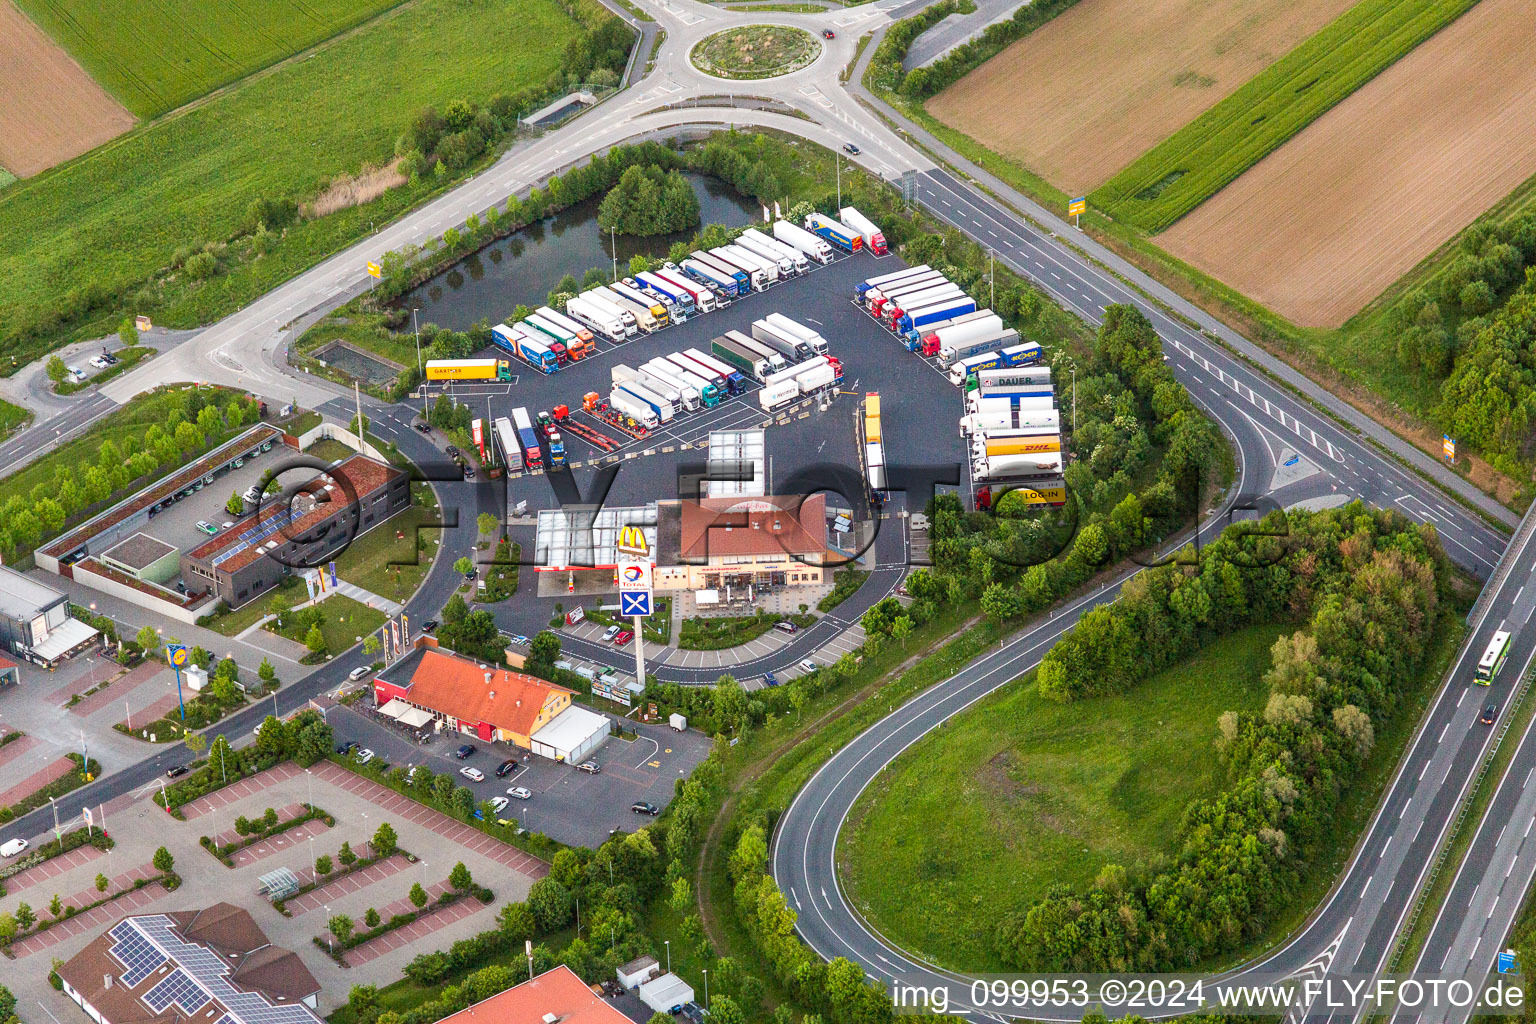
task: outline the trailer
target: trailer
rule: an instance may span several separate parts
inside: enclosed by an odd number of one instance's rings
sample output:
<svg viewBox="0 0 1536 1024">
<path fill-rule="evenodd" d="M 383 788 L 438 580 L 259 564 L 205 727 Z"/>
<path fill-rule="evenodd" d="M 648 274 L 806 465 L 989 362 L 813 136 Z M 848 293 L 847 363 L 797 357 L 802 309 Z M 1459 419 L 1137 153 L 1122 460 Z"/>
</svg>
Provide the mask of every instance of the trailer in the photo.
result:
<svg viewBox="0 0 1536 1024">
<path fill-rule="evenodd" d="M 605 286 L 606 291 L 615 299 L 624 299 L 632 306 L 644 307 L 656 325 L 656 329 L 666 326 L 670 323 L 667 306 L 626 281 L 617 281 Z"/>
<path fill-rule="evenodd" d="M 1001 316 L 990 311 L 977 311 L 981 315 L 963 314 L 967 318 L 958 324 L 952 319 L 946 322 L 946 326 L 934 328 L 923 333 L 922 351 L 924 355 L 935 355 L 975 340 L 997 338 L 1005 332 L 1005 325 Z"/>
<path fill-rule="evenodd" d="M 777 240 L 753 228 L 748 228 L 738 236 L 737 243 L 766 258 L 774 259 L 780 267 L 781 275 L 802 274 L 809 270 L 809 262 L 804 253 Z"/>
<path fill-rule="evenodd" d="M 1014 416 L 1039 412 L 1054 412 L 1058 409 L 1053 396 L 1034 396 L 1021 398 L 1001 397 L 978 399 L 968 395 L 965 407 L 965 413 L 984 415 Z"/>
<path fill-rule="evenodd" d="M 622 391 L 650 407 L 656 415 L 658 422 L 664 424 L 671 422 L 674 416 L 671 400 L 659 395 L 638 381 L 632 379 L 616 381 L 613 386 L 613 392 Z"/>
<path fill-rule="evenodd" d="M 804 341 L 815 355 L 825 355 L 828 351 L 827 342 L 818 332 L 779 313 L 772 313 L 764 318 L 765 322 L 784 333 Z"/>
<path fill-rule="evenodd" d="M 972 457 L 991 457 L 1030 454 L 1045 454 L 1062 451 L 1061 436 L 1055 428 L 1042 428 L 1036 431 L 1020 430 L 997 431 L 972 435 Z"/>
<path fill-rule="evenodd" d="M 964 342 L 948 348 L 941 348 L 936 359 L 940 367 L 946 369 L 956 362 L 969 356 L 992 352 L 1000 352 L 1005 348 L 1016 343 L 1019 337 L 1016 330 L 1009 328 L 997 337 L 977 339 Z"/>
<path fill-rule="evenodd" d="M 810 357 L 813 353 L 806 342 L 770 325 L 763 318 L 753 322 L 751 326 L 752 337 L 778 352 L 791 362 L 800 362 Z"/>
<path fill-rule="evenodd" d="M 972 475 L 975 480 L 1019 479 L 1060 476 L 1063 464 L 1062 453 L 1058 452 L 1048 453 L 987 457 L 972 460 Z"/>
<path fill-rule="evenodd" d="M 990 381 L 978 384 L 975 389 L 966 391 L 967 402 L 1007 400 L 1016 402 L 1027 399 L 1054 398 L 1053 381 L 1028 382 L 1014 379 L 1007 382 Z"/>
<path fill-rule="evenodd" d="M 512 410 L 512 417 L 525 464 L 530 469 L 541 468 L 543 463 L 543 453 L 526 407 L 517 407 Z"/>
<path fill-rule="evenodd" d="M 492 328 L 492 342 L 545 374 L 553 373 L 558 369 L 559 363 L 552 346 L 535 332 L 520 325 L 507 326 L 503 323 Z"/>
<path fill-rule="evenodd" d="M 893 319 L 892 329 L 901 332 L 922 328 L 941 320 L 949 319 L 961 312 L 967 312 L 976 308 L 975 300 L 966 295 L 962 294 L 955 297 L 943 300 L 930 305 L 905 311 Z"/>
<path fill-rule="evenodd" d="M 652 272 L 646 271 L 635 275 L 636 284 L 640 289 L 653 295 L 686 316 L 695 312 L 696 306 L 693 294 L 690 290 L 680 287 L 677 283 Z"/>
<path fill-rule="evenodd" d="M 863 244 L 862 236 L 855 230 L 830 217 L 817 213 L 811 213 L 803 223 L 803 227 L 826 241 L 836 248 L 849 253 L 856 252 Z"/>
<path fill-rule="evenodd" d="M 772 226 L 773 237 L 805 254 L 808 258 L 824 265 L 832 262 L 834 255 L 832 248 L 827 242 L 814 234 L 790 222 L 781 219 L 774 222 Z"/>
<path fill-rule="evenodd" d="M 610 392 L 608 403 L 615 412 L 627 417 L 642 427 L 644 431 L 638 432 L 624 427 L 621 420 L 617 417 L 605 420 L 636 437 L 644 436 L 644 432 L 657 427 L 659 423 L 659 417 L 652 407 L 624 390 L 616 388 Z M 594 409 L 595 415 L 601 411 Z"/>
<path fill-rule="evenodd" d="M 766 282 L 770 284 L 777 282 L 781 276 L 778 262 L 761 256 L 751 250 L 736 244 L 729 244 L 716 251 L 736 264 L 745 268 L 757 267 L 763 272 Z"/>
<path fill-rule="evenodd" d="M 682 353 L 668 353 L 662 357 L 681 371 L 709 384 L 722 401 L 731 394 L 727 377 L 717 373 L 710 367 Z"/>
<path fill-rule="evenodd" d="M 1052 373 L 1050 367 L 1019 365 L 984 369 L 976 372 L 973 380 L 967 383 L 967 391 L 978 391 L 984 386 L 990 389 L 1006 388 L 1018 385 L 1052 385 Z M 1007 355 L 1005 349 L 1000 355 Z"/>
<path fill-rule="evenodd" d="M 1001 351 L 977 354 L 967 357 L 951 364 L 948 370 L 948 376 L 951 383 L 957 386 L 964 386 L 978 371 L 996 368 L 1004 366 L 1004 357 Z"/>
<path fill-rule="evenodd" d="M 642 302 L 632 300 L 624 294 L 613 291 L 610 285 L 610 303 L 632 314 L 635 318 L 639 331 L 648 334 L 658 331 L 668 323 L 664 308 L 650 300 Z M 653 309 L 663 309 L 659 317 L 653 313 Z"/>
<path fill-rule="evenodd" d="M 1022 502 L 1027 508 L 1047 508 L 1064 506 L 1066 502 L 1066 489 L 1064 480 L 1058 477 L 1054 479 L 1047 478 L 1022 482 L 997 482 L 978 488 L 975 494 L 975 507 L 979 512 L 993 508 L 1008 494 L 1014 495 L 1014 501 Z"/>
<path fill-rule="evenodd" d="M 715 294 L 712 289 L 694 280 L 680 271 L 667 269 L 655 271 L 655 276 L 660 278 L 692 298 L 695 309 L 700 313 L 713 312 L 716 308 Z"/>
<path fill-rule="evenodd" d="M 574 361 L 582 359 L 591 351 L 596 350 L 573 333 L 535 313 L 523 319 L 522 324 L 548 338 L 552 344 L 563 345 L 569 360 Z"/>
<path fill-rule="evenodd" d="M 791 402 L 799 395 L 799 385 L 794 379 L 785 379 L 776 382 L 773 386 L 765 386 L 758 391 L 757 395 L 760 406 L 764 411 L 771 411 Z"/>
<path fill-rule="evenodd" d="M 700 251 L 694 251 L 689 255 L 693 261 L 732 281 L 733 285 L 733 297 L 746 296 L 752 289 L 751 280 L 747 273 L 727 263 L 711 253 Z"/>
<path fill-rule="evenodd" d="M 881 418 L 881 406 L 879 393 L 875 392 L 866 393 L 864 405 L 864 439 L 866 443 L 877 443 L 882 441 Z"/>
<path fill-rule="evenodd" d="M 588 290 L 579 296 L 585 301 L 602 309 L 606 308 L 617 314 L 623 326 L 623 337 L 634 337 L 638 331 L 638 324 L 633 314 L 616 306 L 612 301 L 606 287 L 599 287 Z"/>
<path fill-rule="evenodd" d="M 693 258 L 683 260 L 680 266 L 681 272 L 689 275 L 692 279 L 712 288 L 717 289 L 728 297 L 735 297 L 739 292 L 739 283 L 735 277 Z"/>
<path fill-rule="evenodd" d="M 685 411 L 685 404 L 680 393 L 662 381 L 657 380 L 643 370 L 638 370 L 625 364 L 617 364 L 610 368 L 611 386 L 616 389 L 632 382 L 649 391 L 651 395 L 662 400 L 674 415 Z"/>
<path fill-rule="evenodd" d="M 957 316 L 930 324 L 919 330 L 908 331 L 901 337 L 908 351 L 919 352 L 923 346 L 923 338 L 929 334 L 946 327 L 957 327 L 976 320 L 994 315 L 992 310 L 984 308 L 961 314 Z"/>
<path fill-rule="evenodd" d="M 878 227 L 855 208 L 850 206 L 842 208 L 839 212 L 839 222 L 860 233 L 866 248 L 878 257 L 888 255 L 888 247 L 883 234 Z"/>
<path fill-rule="evenodd" d="M 926 269 L 920 273 L 911 275 L 885 285 L 867 289 L 861 298 L 865 308 L 873 314 L 878 316 L 887 303 L 904 294 L 944 284 L 951 283 L 939 270 Z"/>
<path fill-rule="evenodd" d="M 426 379 L 430 381 L 511 381 L 513 376 L 510 365 L 506 360 L 494 359 L 468 359 L 464 360 L 429 360 L 425 365 Z"/>
<path fill-rule="evenodd" d="M 840 374 L 826 357 L 819 357 L 784 372 L 798 383 L 802 394 L 811 394 L 822 389 L 834 386 Z"/>
<path fill-rule="evenodd" d="M 601 306 L 578 296 L 567 300 L 566 311 L 571 318 L 585 324 L 597 334 L 613 342 L 621 342 L 625 340 L 626 334 L 625 324 L 618 310 L 606 305 Z"/>
<path fill-rule="evenodd" d="M 735 329 L 726 331 L 724 337 L 734 342 L 749 352 L 755 354 L 769 363 L 770 373 L 784 369 L 789 364 L 784 355 L 776 349 L 759 341 L 740 331 Z"/>
<path fill-rule="evenodd" d="M 730 394 L 735 395 L 745 391 L 748 383 L 745 377 L 732 366 L 696 348 L 691 347 L 684 350 L 683 354 L 725 380 Z"/>
<path fill-rule="evenodd" d="M 958 421 L 961 436 L 991 430 L 1002 430 L 1032 428 L 1060 429 L 1060 412 L 1054 409 L 1023 409 L 1012 407 L 1005 410 L 969 413 Z"/>
<path fill-rule="evenodd" d="M 721 246 L 710 250 L 710 255 L 723 264 L 746 276 L 751 290 L 759 292 L 766 290 L 770 282 L 766 271 L 761 264 L 754 260 L 750 261 L 731 253 L 735 246 Z"/>
<path fill-rule="evenodd" d="M 913 290 L 889 296 L 879 310 L 878 316 L 892 327 L 903 313 L 940 301 L 966 294 L 957 284 L 944 280 L 925 286 L 919 286 Z"/>
<path fill-rule="evenodd" d="M 744 375 L 760 383 L 771 371 L 770 365 L 766 359 L 740 345 L 733 339 L 721 335 L 711 340 L 711 352 L 720 360 L 735 368 Z"/>
<path fill-rule="evenodd" d="M 555 422 L 560 424 L 563 429 L 581 438 L 602 452 L 613 452 L 620 447 L 619 442 L 605 434 L 571 418 L 569 406 L 563 404 L 553 407 L 552 416 Z M 592 392 L 592 398 L 597 398 L 596 394 Z"/>
<path fill-rule="evenodd" d="M 520 441 L 510 419 L 506 417 L 500 417 L 493 421 L 492 436 L 504 467 L 509 472 L 517 472 L 524 468 L 523 452 Z"/>
<path fill-rule="evenodd" d="M 645 373 L 657 379 L 680 396 L 685 410 L 689 412 L 696 412 L 705 406 L 700 390 L 677 374 L 675 368 L 665 360 L 657 357 L 644 364 L 641 368 Z"/>
<path fill-rule="evenodd" d="M 930 266 L 926 264 L 922 264 L 870 278 L 856 285 L 855 289 L 854 298 L 861 300 L 870 289 L 880 289 L 887 285 L 893 285 L 898 284 L 903 280 L 931 272 Z"/>
<path fill-rule="evenodd" d="M 548 306 L 541 306 L 535 312 L 546 321 L 566 331 L 581 340 L 590 344 L 594 342 L 594 333 L 583 325 Z"/>
</svg>

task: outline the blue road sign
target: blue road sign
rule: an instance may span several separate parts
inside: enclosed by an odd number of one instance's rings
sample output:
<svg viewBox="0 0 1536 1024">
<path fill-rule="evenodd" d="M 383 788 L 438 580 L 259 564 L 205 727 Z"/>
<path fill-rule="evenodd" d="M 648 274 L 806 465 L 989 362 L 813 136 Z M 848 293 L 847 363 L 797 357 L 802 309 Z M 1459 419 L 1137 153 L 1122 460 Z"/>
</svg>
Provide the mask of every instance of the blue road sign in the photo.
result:
<svg viewBox="0 0 1536 1024">
<path fill-rule="evenodd" d="M 652 612 L 652 593 L 648 591 L 620 591 L 620 615 L 625 616 L 649 616 Z"/>
<path fill-rule="evenodd" d="M 1498 973 L 1518 973 L 1518 967 L 1514 950 L 1506 950 L 1498 953 L 1497 960 L 1497 967 Z"/>
<path fill-rule="evenodd" d="M 1296 465 L 1299 461 L 1299 455 L 1293 455 L 1292 457 L 1285 461 L 1284 465 L 1288 467 Z"/>
</svg>

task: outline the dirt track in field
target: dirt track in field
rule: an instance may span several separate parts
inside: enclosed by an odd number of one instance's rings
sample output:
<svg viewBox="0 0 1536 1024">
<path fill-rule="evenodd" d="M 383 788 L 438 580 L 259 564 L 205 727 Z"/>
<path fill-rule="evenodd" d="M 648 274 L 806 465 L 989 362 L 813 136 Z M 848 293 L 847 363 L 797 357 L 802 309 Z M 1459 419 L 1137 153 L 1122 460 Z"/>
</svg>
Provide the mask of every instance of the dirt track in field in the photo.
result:
<svg viewBox="0 0 1536 1024">
<path fill-rule="evenodd" d="M 0 0 L 0 125 L 0 165 L 19 177 L 30 176 L 89 150 L 128 130 L 135 123 L 132 115 L 110 96 L 59 46 L 7 0 Z"/>
<path fill-rule="evenodd" d="M 1484 0 L 1158 237 L 1161 246 L 1302 326 L 1336 327 L 1536 171 L 1536 26 L 1529 0 Z"/>
<path fill-rule="evenodd" d="M 1233 91 L 1352 5 L 1353 0 L 1084 0 L 1014 44 L 926 104 L 936 117 L 1076 195 L 1090 192 L 1146 151 Z"/>
</svg>

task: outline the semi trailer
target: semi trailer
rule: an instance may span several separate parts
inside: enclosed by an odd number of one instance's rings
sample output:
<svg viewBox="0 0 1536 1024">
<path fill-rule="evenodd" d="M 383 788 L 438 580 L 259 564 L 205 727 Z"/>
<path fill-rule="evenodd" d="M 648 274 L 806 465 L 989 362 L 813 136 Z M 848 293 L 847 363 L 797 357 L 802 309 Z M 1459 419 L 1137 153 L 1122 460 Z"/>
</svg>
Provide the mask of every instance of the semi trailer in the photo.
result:
<svg viewBox="0 0 1536 1024">
<path fill-rule="evenodd" d="M 758 391 L 759 404 L 764 411 L 771 411 L 791 402 L 799 395 L 799 385 L 794 379 L 782 379 L 770 386 L 766 385 Z"/>
<path fill-rule="evenodd" d="M 760 292 L 766 290 L 770 282 L 767 273 L 758 261 L 747 261 L 731 253 L 732 246 L 722 246 L 710 250 L 710 255 L 725 265 L 746 276 L 751 290 Z"/>
<path fill-rule="evenodd" d="M 513 376 L 510 365 L 506 360 L 492 359 L 465 359 L 463 360 L 429 360 L 425 365 L 426 378 L 430 380 L 445 381 L 510 381 Z"/>
<path fill-rule="evenodd" d="M 695 362 L 700 364 L 715 374 L 725 379 L 729 393 L 733 395 L 745 391 L 748 385 L 747 378 L 732 366 L 697 348 L 690 347 L 684 350 L 683 354 Z"/>
<path fill-rule="evenodd" d="M 638 370 L 625 364 L 619 364 L 610 368 L 610 380 L 613 388 L 619 388 L 631 382 L 649 391 L 651 396 L 664 400 L 674 416 L 686 410 L 686 405 L 680 393 L 666 382 L 655 377 L 642 369 Z"/>
<path fill-rule="evenodd" d="M 509 417 L 501 417 L 494 420 L 492 433 L 500 452 L 504 468 L 509 472 L 520 471 L 525 467 L 521 443 Z"/>
<path fill-rule="evenodd" d="M 737 238 L 737 243 L 766 258 L 775 260 L 778 264 L 782 276 L 806 273 L 809 268 L 809 261 L 803 253 L 753 228 L 748 228 Z"/>
<path fill-rule="evenodd" d="M 825 339 L 816 331 L 780 313 L 772 313 L 762 319 L 768 324 L 781 332 L 806 343 L 814 354 L 825 355 L 828 351 L 828 345 Z"/>
<path fill-rule="evenodd" d="M 752 290 L 751 281 L 747 273 L 727 263 L 711 253 L 702 251 L 694 251 L 690 255 L 694 262 L 710 268 L 719 274 L 730 279 L 733 283 L 733 295 L 737 297 L 744 296 Z"/>
<path fill-rule="evenodd" d="M 513 411 L 513 420 L 526 467 L 530 469 L 542 468 L 543 463 L 542 449 L 526 407 L 515 407 Z"/>
<path fill-rule="evenodd" d="M 658 357 L 644 364 L 641 369 L 680 396 L 683 409 L 689 412 L 695 412 L 704 407 L 704 399 L 700 390 L 677 375 L 674 368 L 664 360 Z"/>
<path fill-rule="evenodd" d="M 629 311 L 620 309 L 610 298 L 611 293 L 604 287 L 597 287 L 582 293 L 579 297 L 593 305 L 610 310 L 617 314 L 619 319 L 623 326 L 623 337 L 634 337 L 638 332 L 638 326 L 636 318 Z"/>
<path fill-rule="evenodd" d="M 753 322 L 751 326 L 752 338 L 780 353 L 788 362 L 800 362 L 810 357 L 813 353 L 808 343 L 773 326 L 762 319 Z"/>
<path fill-rule="evenodd" d="M 620 311 L 606 304 L 600 305 L 578 296 L 567 300 L 566 307 L 567 315 L 591 328 L 595 333 L 613 342 L 623 342 L 626 337 L 626 327 Z"/>
<path fill-rule="evenodd" d="M 856 252 L 863 245 L 863 239 L 857 231 L 828 216 L 813 212 L 803 221 L 803 227 L 807 230 L 823 239 L 834 247 L 848 253 Z"/>
<path fill-rule="evenodd" d="M 877 256 L 885 256 L 889 251 L 882 232 L 874 223 L 864 216 L 855 208 L 850 206 L 842 208 L 839 212 L 839 219 L 842 224 L 859 232 L 867 249 Z"/>
<path fill-rule="evenodd" d="M 776 220 L 772 226 L 772 231 L 775 238 L 805 254 L 808 258 L 824 265 L 832 262 L 834 255 L 832 248 L 827 242 L 809 231 L 785 220 Z"/>
<path fill-rule="evenodd" d="M 771 367 L 766 359 L 740 345 L 733 339 L 721 336 L 711 340 L 711 350 L 714 355 L 756 381 L 761 382 L 772 372 Z"/>
<path fill-rule="evenodd" d="M 924 328 L 938 321 L 951 319 L 960 313 L 968 312 L 977 308 L 974 299 L 962 294 L 922 307 L 905 311 L 892 320 L 892 329 L 898 333 Z"/>
<path fill-rule="evenodd" d="M 609 394 L 609 404 L 612 409 L 637 422 L 648 430 L 656 428 L 659 423 L 659 417 L 651 406 L 621 388 L 614 388 Z"/>
</svg>

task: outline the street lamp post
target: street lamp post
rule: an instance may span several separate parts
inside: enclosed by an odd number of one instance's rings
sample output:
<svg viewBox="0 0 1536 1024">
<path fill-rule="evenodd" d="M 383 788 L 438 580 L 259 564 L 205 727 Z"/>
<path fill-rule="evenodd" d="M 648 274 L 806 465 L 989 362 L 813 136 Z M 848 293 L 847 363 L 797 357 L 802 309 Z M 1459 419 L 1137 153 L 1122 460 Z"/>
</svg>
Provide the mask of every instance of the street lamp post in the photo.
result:
<svg viewBox="0 0 1536 1024">
<path fill-rule="evenodd" d="M 705 998 L 705 1009 L 709 1010 L 708 981 L 708 971 L 705 967 L 702 971 L 704 980 Z"/>
<path fill-rule="evenodd" d="M 61 843 L 60 829 L 56 799 L 50 795 L 49 800 L 53 812 L 55 837 L 56 843 Z"/>
<path fill-rule="evenodd" d="M 663 940 L 666 947 L 666 958 L 667 972 L 671 974 L 670 961 L 670 940 Z"/>
</svg>

